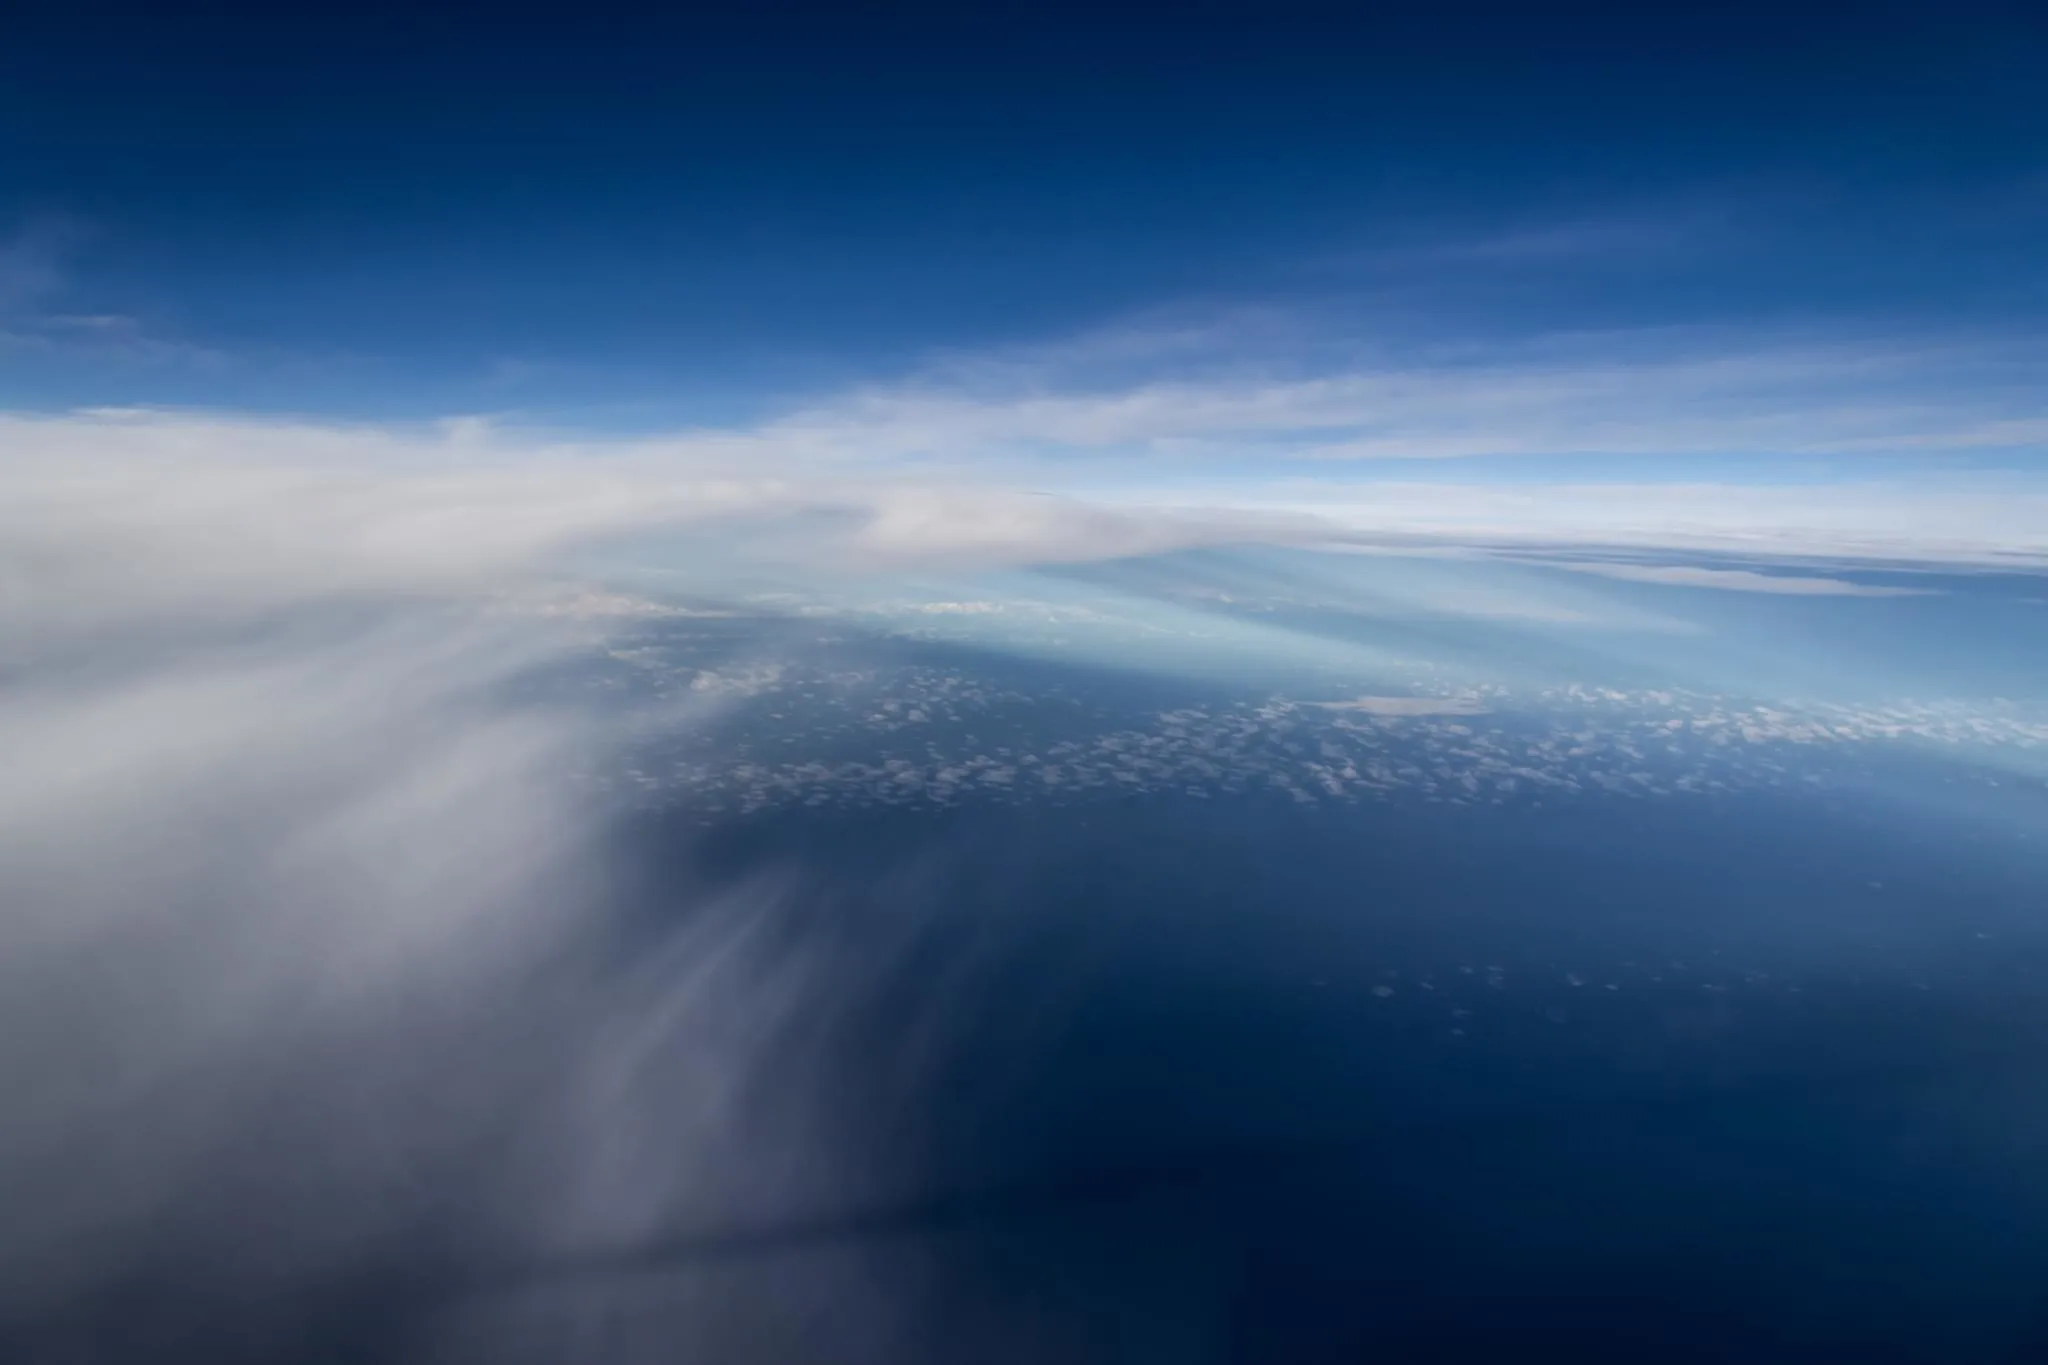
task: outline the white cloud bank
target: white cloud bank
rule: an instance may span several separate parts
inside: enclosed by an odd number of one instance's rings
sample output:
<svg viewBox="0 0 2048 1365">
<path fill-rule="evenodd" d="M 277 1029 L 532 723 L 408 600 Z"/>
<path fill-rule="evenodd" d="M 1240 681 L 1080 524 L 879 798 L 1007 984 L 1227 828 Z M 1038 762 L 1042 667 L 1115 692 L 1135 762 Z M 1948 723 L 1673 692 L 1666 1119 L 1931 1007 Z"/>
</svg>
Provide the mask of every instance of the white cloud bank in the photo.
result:
<svg viewBox="0 0 2048 1365">
<path fill-rule="evenodd" d="M 103 615 L 235 611 L 364 593 L 489 591 L 574 549 L 661 531 L 685 540 L 725 533 L 816 565 L 842 568 L 1062 561 L 1145 553 L 1233 539 L 1307 538 L 1316 529 L 1300 514 L 1110 507 L 938 473 L 924 478 L 824 461 L 757 436 L 717 433 L 615 443 L 545 442 L 468 423 L 421 429 L 209 418 L 143 412 L 0 418 L 0 630 L 99 622 Z"/>
<path fill-rule="evenodd" d="M 606 966 L 624 929 L 592 811 L 572 796 L 563 772 L 604 737 L 601 716 L 505 698 L 504 684 L 573 643 L 592 618 L 586 597 L 547 592 L 567 550 L 657 528 L 674 536 L 823 516 L 822 565 L 1073 554 L 1175 545 L 1222 529 L 971 488 L 863 487 L 683 445 L 612 449 L 499 442 L 473 429 L 417 432 L 133 414 L 0 421 L 0 1005 L 0 1355 L 91 1360 L 206 1358 L 223 1331 L 248 1358 L 289 1358 L 326 1327 L 305 1303 L 369 1267 L 478 1246 L 504 1254 L 616 1244 L 651 1228 L 804 1213 L 842 1190 L 857 1125 L 835 1119 L 831 1018 L 859 983 L 843 952 L 783 940 L 779 907 L 815 894 L 768 886 L 671 905 L 678 942 L 621 978 Z M 791 1358 L 776 1317 L 789 1302 L 726 1292 L 660 1324 L 661 1347 L 725 1360 Z M 548 1359 L 589 1358 L 592 1324 L 556 1312 Z M 495 1328 L 449 1359 L 511 1359 Z M 839 1322 L 891 1297 L 839 1298 Z M 390 1360 L 427 1344 L 406 1339 L 366 1354 Z M 800 1287 L 824 1295 L 836 1271 Z"/>
</svg>

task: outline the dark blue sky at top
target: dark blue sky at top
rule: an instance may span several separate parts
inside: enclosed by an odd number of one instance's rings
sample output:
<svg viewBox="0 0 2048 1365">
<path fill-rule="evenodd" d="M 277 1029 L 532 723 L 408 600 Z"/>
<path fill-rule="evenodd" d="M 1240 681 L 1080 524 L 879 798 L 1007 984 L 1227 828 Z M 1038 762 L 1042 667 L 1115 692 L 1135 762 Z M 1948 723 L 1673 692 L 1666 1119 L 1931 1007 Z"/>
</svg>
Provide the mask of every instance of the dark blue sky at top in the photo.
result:
<svg viewBox="0 0 2048 1365">
<path fill-rule="evenodd" d="M 717 414 L 739 395 L 790 392 L 900 371 L 925 355 L 1047 340 L 1151 310 L 1273 306 L 1364 317 L 1393 337 L 1509 335 L 1588 327 L 1908 318 L 2032 331 L 2048 308 L 2048 26 L 2021 4 L 1778 6 L 1529 5 L 801 8 L 405 7 L 134 8 L 43 0 L 16 11 L 0 54 L 0 239 L 36 256 L 35 281 L 0 293 L 16 327 L 62 343 L 0 356 L 0 400 L 13 405 L 181 401 L 377 412 L 648 402 Z M 129 347 L 71 344 L 100 315 Z"/>
</svg>

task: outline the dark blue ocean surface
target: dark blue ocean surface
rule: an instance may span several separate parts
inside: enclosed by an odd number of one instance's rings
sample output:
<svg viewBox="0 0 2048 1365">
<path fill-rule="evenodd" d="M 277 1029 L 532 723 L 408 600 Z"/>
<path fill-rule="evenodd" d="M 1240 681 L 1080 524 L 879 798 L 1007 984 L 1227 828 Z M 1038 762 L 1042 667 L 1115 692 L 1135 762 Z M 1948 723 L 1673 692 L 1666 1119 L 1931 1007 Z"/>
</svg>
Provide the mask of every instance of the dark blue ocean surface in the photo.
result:
<svg viewBox="0 0 2048 1365">
<path fill-rule="evenodd" d="M 802 1206 L 737 1210 L 558 1274 L 655 1332 L 665 1285 L 855 1255 L 934 1277 L 949 1311 L 919 1328 L 933 1359 L 986 1350 L 985 1333 L 1044 1333 L 1019 1358 L 1358 1359 L 2027 1360 L 2048 1347 L 2048 1004 L 2043 847 L 1975 819 L 1914 819 L 1885 801 L 1746 796 L 1679 803 L 1596 797 L 1534 809 L 1304 806 L 1288 800 L 1127 797 L 1084 806 L 753 816 L 705 832 L 649 816 L 631 836 L 698 889 L 791 875 L 838 888 L 831 903 L 776 924 L 793 952 L 823 952 L 848 979 L 866 979 L 809 1044 L 822 1076 L 845 1087 L 839 1186 Z M 544 1266 L 508 1295 L 563 1294 Z M 829 1344 L 791 1337 L 793 1357 L 841 1358 Z"/>
<path fill-rule="evenodd" d="M 926 631 L 791 636 L 765 651 L 756 624 L 652 622 L 580 681 L 647 708 L 711 705 L 715 719 L 637 737 L 595 781 L 623 802 L 613 866 L 632 869 L 621 971 L 663 951 L 756 958 L 736 1033 L 746 1134 L 712 1184 L 628 1234 L 571 1238 L 480 1278 L 480 1292 L 437 1318 L 458 1340 L 551 1342 L 589 1320 L 654 1352 L 718 1305 L 714 1351 L 748 1359 L 2014 1361 L 2048 1357 L 2048 796 L 2036 773 L 2048 730 L 2029 692 L 1684 691 L 1667 679 L 1710 671 L 1509 648 L 1520 682 L 1475 682 L 1448 640 L 1426 640 L 1432 664 L 1361 686 L 1342 666 L 1245 656 L 1220 673 L 1103 668 Z M 1283 628 L 1340 642 L 1364 628 L 1343 614 Z"/>
</svg>

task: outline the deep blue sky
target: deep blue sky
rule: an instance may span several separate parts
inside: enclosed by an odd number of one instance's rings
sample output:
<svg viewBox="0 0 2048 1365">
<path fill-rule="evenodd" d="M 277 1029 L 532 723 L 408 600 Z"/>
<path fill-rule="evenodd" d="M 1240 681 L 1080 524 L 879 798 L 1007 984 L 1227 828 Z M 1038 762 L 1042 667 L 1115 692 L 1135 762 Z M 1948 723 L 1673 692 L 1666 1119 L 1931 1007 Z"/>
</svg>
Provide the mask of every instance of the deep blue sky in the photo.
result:
<svg viewBox="0 0 2048 1365">
<path fill-rule="evenodd" d="M 1597 328 L 1810 326 L 2034 336 L 2048 307 L 2048 25 L 2022 5 L 1529 5 L 793 8 L 436 7 L 202 7 L 193 13 L 51 0 L 9 19 L 0 75 L 0 321 L 0 404 L 189 403 L 387 416 L 518 408 L 628 425 L 738 416 L 765 402 L 902 373 L 943 354 L 1047 343 L 1132 318 L 1266 309 L 1392 348 Z"/>
</svg>

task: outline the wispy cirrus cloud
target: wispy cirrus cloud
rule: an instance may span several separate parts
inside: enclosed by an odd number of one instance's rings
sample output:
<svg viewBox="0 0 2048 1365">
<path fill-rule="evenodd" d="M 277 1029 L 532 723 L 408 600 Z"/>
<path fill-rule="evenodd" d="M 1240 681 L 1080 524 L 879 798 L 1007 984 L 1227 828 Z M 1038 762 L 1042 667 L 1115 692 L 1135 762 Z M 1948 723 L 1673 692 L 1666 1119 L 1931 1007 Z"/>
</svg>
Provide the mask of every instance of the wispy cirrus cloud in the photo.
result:
<svg viewBox="0 0 2048 1365">
<path fill-rule="evenodd" d="M 39 355 L 126 365 L 181 365 L 214 370 L 227 363 L 227 354 L 216 348 L 162 335 L 136 317 L 123 313 L 66 309 L 67 296 L 74 292 L 70 260 L 92 235 L 86 223 L 67 215 L 47 214 L 26 221 L 0 243 L 0 354 Z"/>
<path fill-rule="evenodd" d="M 9 236 L 0 240 L 0 320 L 15 315 L 43 302 L 61 288 L 64 278 L 60 262 L 78 236 L 78 228 L 67 219 L 44 215 L 22 224 Z"/>
<path fill-rule="evenodd" d="M 1113 382 L 1090 381 L 1085 364 L 1042 352 L 965 367 L 953 362 L 927 375 L 804 406 L 763 430 L 776 440 L 847 453 L 917 455 L 1115 453 L 1211 460 L 1391 460 L 1509 455 L 1796 456 L 2034 450 L 2048 446 L 2048 400 L 2037 381 L 2048 355 L 2028 340 L 1754 336 L 1668 328 L 1552 337 L 1510 344 L 1404 353 L 1389 347 L 1327 342 L 1291 346 L 1281 357 L 1231 352 L 1230 334 L 1171 333 L 1179 351 L 1140 373 L 1116 366 Z M 1140 337 L 1122 337 L 1122 356 L 1144 355 Z"/>
</svg>

